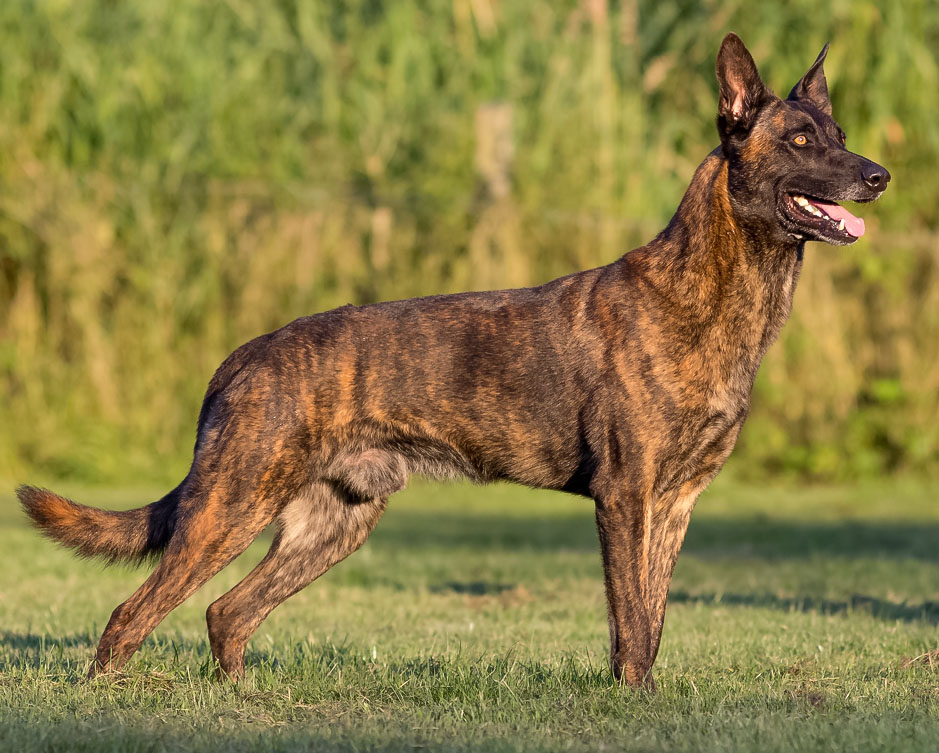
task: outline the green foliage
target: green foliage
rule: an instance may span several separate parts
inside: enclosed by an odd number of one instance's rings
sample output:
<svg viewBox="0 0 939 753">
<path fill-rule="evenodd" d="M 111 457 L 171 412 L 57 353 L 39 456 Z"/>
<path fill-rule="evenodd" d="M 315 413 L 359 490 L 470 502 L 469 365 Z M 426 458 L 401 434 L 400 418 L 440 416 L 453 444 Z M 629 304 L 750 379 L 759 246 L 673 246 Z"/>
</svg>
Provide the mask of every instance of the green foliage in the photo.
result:
<svg viewBox="0 0 939 753">
<path fill-rule="evenodd" d="M 853 147 L 890 167 L 895 180 L 882 202 L 864 209 L 870 233 L 851 250 L 810 246 L 792 321 L 767 361 L 736 461 L 742 472 L 834 477 L 939 468 L 939 176 L 935 168 L 939 154 L 939 4 L 933 0 L 816 3 L 533 1 L 450 0 L 225 2 L 6 0 L 0 7 L 0 424 L 0 476 L 41 475 L 93 479 L 178 477 L 185 469 L 201 393 L 216 364 L 236 345 L 295 317 L 341 304 L 446 291 L 529 284 L 614 259 L 664 227 L 696 165 L 715 144 L 713 60 L 722 34 L 733 28 L 749 43 L 768 83 L 784 93 L 831 39 L 827 69 L 836 113 Z"/>
<path fill-rule="evenodd" d="M 659 691 L 655 696 L 615 686 L 607 668 L 607 623 L 592 505 L 582 499 L 506 486 L 418 485 L 397 496 L 364 548 L 274 612 L 248 646 L 246 679 L 239 687 L 213 682 L 204 619 L 206 606 L 248 573 L 264 551 L 256 544 L 160 625 L 119 678 L 81 682 L 110 609 L 140 584 L 145 573 L 77 559 L 29 529 L 10 495 L 0 494 L 0 547 L 5 555 L 0 583 L 0 748 L 11 751 L 409 751 L 415 750 L 478 751 L 809 752 L 935 751 L 939 728 L 936 645 L 939 614 L 938 488 L 905 485 L 804 489 L 730 486 L 721 478 L 699 503 L 674 577 L 662 646 L 655 668 Z M 143 504 L 154 494 L 66 490 L 87 503 Z"/>
</svg>

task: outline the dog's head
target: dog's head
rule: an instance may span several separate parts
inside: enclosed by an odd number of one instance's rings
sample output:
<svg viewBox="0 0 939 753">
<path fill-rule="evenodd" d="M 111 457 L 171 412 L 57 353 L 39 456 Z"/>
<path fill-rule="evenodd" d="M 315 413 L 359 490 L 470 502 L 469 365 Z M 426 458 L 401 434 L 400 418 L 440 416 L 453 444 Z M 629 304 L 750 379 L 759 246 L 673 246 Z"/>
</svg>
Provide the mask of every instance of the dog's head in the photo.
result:
<svg viewBox="0 0 939 753">
<path fill-rule="evenodd" d="M 740 38 L 731 33 L 724 38 L 717 60 L 717 75 L 720 89 L 718 123 L 723 152 L 729 163 L 728 179 L 731 202 L 741 222 L 799 241 L 816 240 L 838 245 L 848 245 L 865 233 L 864 221 L 836 203 L 841 201 L 870 202 L 881 196 L 891 176 L 884 167 L 847 150 L 845 133 L 833 118 L 823 65 L 828 49 L 828 44 L 784 101 L 764 86 L 753 59 Z"/>
</svg>

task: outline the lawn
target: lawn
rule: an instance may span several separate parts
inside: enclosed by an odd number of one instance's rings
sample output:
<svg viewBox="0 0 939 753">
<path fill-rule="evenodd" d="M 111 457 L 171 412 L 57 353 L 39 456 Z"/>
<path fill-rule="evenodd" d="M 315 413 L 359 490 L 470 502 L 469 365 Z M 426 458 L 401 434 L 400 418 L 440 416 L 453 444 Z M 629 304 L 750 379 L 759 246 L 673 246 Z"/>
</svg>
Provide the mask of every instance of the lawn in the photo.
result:
<svg viewBox="0 0 939 753">
<path fill-rule="evenodd" d="M 937 751 L 939 745 L 939 486 L 906 483 L 853 488 L 753 487 L 719 481 L 700 500 L 676 571 L 662 647 L 655 669 L 659 690 L 655 695 L 614 687 L 606 667 L 607 632 L 599 554 L 589 501 L 505 486 L 482 488 L 420 484 L 393 498 L 384 519 L 363 549 L 273 613 L 249 645 L 246 680 L 239 686 L 212 681 L 203 614 L 208 604 L 240 579 L 263 553 L 264 539 L 165 620 L 119 678 L 85 682 L 82 677 L 109 612 L 141 583 L 145 572 L 79 560 L 27 528 L 9 491 L 0 496 L 0 749 L 23 751 L 436 750 L 843 751 Z M 64 489 L 90 505 L 138 506 L 158 492 Z"/>
</svg>

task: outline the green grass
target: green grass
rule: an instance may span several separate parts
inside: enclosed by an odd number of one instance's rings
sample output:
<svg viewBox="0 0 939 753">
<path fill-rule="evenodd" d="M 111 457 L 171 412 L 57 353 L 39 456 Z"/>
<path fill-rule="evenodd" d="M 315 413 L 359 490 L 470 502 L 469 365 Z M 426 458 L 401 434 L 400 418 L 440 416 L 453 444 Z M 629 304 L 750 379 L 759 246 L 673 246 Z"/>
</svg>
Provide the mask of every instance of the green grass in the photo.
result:
<svg viewBox="0 0 939 753">
<path fill-rule="evenodd" d="M 26 528 L 10 494 L 0 499 L 0 750 L 411 750 L 870 751 L 935 751 L 939 740 L 939 673 L 923 656 L 936 648 L 939 619 L 939 488 L 908 485 L 864 488 L 754 488 L 719 482 L 699 503 L 674 580 L 662 650 L 656 665 L 657 695 L 615 688 L 606 669 L 606 621 L 598 550 L 588 501 L 514 488 L 416 485 L 396 498 L 367 546 L 275 612 L 249 645 L 247 680 L 237 687 L 212 681 L 203 618 L 205 606 L 245 574 L 263 552 L 263 540 L 168 618 L 117 680 L 82 681 L 97 636 L 113 607 L 137 587 L 145 573 L 78 560 Z M 137 505 L 153 495 L 66 489 L 88 503 Z"/>
</svg>

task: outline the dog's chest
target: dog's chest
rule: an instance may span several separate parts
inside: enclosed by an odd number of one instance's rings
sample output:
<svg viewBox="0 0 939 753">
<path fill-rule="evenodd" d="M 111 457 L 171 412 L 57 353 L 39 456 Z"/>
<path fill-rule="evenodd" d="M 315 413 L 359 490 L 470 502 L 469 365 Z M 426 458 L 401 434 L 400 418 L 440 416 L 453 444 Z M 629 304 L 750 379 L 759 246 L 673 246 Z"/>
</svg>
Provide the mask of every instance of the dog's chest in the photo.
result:
<svg viewBox="0 0 939 753">
<path fill-rule="evenodd" d="M 652 423 L 656 428 L 654 433 L 647 435 L 647 444 L 643 452 L 652 467 L 656 468 L 654 484 L 661 492 L 701 477 L 713 475 L 723 465 L 733 448 L 749 409 L 752 380 L 744 370 L 723 378 L 715 374 L 705 383 L 687 384 L 672 394 L 669 403 L 663 403 L 659 416 L 661 420 Z"/>
</svg>

